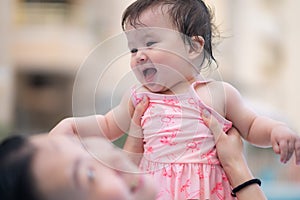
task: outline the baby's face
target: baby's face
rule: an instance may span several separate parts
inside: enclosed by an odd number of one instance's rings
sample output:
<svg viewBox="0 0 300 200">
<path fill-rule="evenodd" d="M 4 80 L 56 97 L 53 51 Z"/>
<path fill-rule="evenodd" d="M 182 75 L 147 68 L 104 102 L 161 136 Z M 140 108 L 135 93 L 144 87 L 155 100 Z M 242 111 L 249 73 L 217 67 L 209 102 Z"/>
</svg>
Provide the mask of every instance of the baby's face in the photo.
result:
<svg viewBox="0 0 300 200">
<path fill-rule="evenodd" d="M 190 45 L 186 44 L 183 40 L 182 34 L 178 32 L 169 18 L 169 16 L 165 10 L 167 8 L 162 8 L 159 6 L 152 9 L 145 10 L 139 18 L 138 24 L 134 25 L 126 24 L 126 34 L 128 42 L 128 46 L 131 52 L 131 67 L 139 81 L 152 92 L 165 92 L 170 91 L 176 93 L 177 89 L 189 82 L 193 82 L 195 77 L 198 73 L 193 66 L 190 56 Z"/>
<path fill-rule="evenodd" d="M 154 199 L 155 195 L 153 185 L 149 178 L 137 173 L 137 169 L 133 164 L 128 162 L 128 158 L 120 152 L 104 139 L 94 138 L 89 141 L 80 141 L 76 138 L 72 138 L 64 136 L 52 136 L 42 135 L 40 136 L 34 136 L 31 141 L 38 149 L 37 155 L 34 157 L 33 166 L 34 175 L 37 181 L 37 185 L 44 195 L 51 199 L 56 200 L 63 199 L 68 200 L 85 199 L 89 200 L 112 199 L 126 199 L 131 200 L 145 199 Z M 87 146 L 83 149 L 82 142 Z M 92 151 L 93 147 L 97 150 Z"/>
</svg>

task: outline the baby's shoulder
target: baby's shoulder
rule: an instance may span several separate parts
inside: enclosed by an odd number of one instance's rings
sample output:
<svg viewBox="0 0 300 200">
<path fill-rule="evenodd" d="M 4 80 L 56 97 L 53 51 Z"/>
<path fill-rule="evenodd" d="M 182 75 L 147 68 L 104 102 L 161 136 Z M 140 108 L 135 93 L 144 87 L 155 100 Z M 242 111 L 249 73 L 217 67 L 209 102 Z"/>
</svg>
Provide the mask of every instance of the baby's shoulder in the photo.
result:
<svg viewBox="0 0 300 200">
<path fill-rule="evenodd" d="M 208 83 L 207 82 L 207 87 L 213 98 L 223 99 L 224 103 L 229 104 L 231 103 L 234 104 L 238 102 L 242 101 L 242 99 L 240 91 L 234 86 L 230 83 L 223 81 L 212 81 Z"/>
<path fill-rule="evenodd" d="M 227 82 L 221 81 L 211 80 L 211 81 L 201 84 L 196 85 L 195 90 L 197 94 L 203 102 L 212 107 L 218 112 L 222 115 L 222 114 L 225 115 L 225 107 L 226 103 L 231 102 L 236 99 L 239 95 L 239 92 L 236 90 L 234 86 Z"/>
<path fill-rule="evenodd" d="M 204 82 L 200 82 L 195 86 L 195 90 L 198 91 L 205 90 L 209 90 L 209 91 L 214 93 L 217 92 L 223 92 L 229 89 L 234 88 L 230 83 L 223 81 L 218 81 L 211 79 L 208 81 Z"/>
<path fill-rule="evenodd" d="M 214 91 L 215 92 L 226 92 L 224 93 L 231 92 L 229 93 L 234 92 L 236 91 L 237 93 L 237 90 L 232 84 L 228 82 L 222 81 L 210 80 L 212 81 L 210 81 L 206 83 L 206 87 L 210 88 L 209 89 Z"/>
</svg>

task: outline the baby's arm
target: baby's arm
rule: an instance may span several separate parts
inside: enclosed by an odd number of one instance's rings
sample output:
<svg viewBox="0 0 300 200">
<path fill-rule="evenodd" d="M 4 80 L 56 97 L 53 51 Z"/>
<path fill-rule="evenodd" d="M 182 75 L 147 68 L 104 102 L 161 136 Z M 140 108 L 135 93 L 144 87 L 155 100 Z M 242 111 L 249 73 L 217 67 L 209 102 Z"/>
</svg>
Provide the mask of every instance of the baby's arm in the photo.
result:
<svg viewBox="0 0 300 200">
<path fill-rule="evenodd" d="M 141 124 L 141 119 L 145 111 L 148 106 L 148 100 L 145 96 L 144 99 L 135 107 L 135 111 L 134 111 L 130 127 L 128 134 L 128 136 L 123 148 L 124 150 L 132 161 L 134 163 L 138 166 L 143 155 L 144 149 L 143 134 Z"/>
<path fill-rule="evenodd" d="M 119 105 L 104 115 L 95 115 L 84 117 L 77 117 L 67 118 L 58 123 L 50 132 L 50 134 L 74 134 L 80 136 L 80 137 L 99 136 L 103 137 L 104 136 L 111 140 L 113 140 L 121 136 L 125 132 L 129 129 L 132 113 L 133 115 L 134 108 L 130 99 L 130 93 L 128 92 L 123 96 L 121 101 Z"/>
<path fill-rule="evenodd" d="M 280 154 L 281 162 L 286 163 L 290 158 L 295 151 L 296 161 L 298 164 L 300 161 L 300 137 L 285 124 L 281 122 L 271 119 L 267 117 L 257 115 L 254 111 L 250 109 L 242 99 L 241 95 L 235 88 L 228 84 L 224 83 L 224 87 L 226 92 L 226 107 L 226 118 L 232 121 L 235 127 L 240 131 L 242 136 L 248 141 L 253 144 L 264 147 L 272 146 L 275 153 Z"/>
</svg>

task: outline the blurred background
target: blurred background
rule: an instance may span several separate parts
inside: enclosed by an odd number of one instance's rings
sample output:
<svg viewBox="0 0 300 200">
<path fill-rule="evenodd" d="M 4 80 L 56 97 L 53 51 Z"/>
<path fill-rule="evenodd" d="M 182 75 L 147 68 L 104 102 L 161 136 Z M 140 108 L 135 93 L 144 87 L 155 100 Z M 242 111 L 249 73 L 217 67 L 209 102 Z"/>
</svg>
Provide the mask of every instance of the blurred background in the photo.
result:
<svg viewBox="0 0 300 200">
<path fill-rule="evenodd" d="M 108 39 L 121 33 L 120 21 L 122 12 L 133 0 L 113 0 L 107 1 L 93 0 L 0 0 L 0 136 L 4 138 L 8 134 L 19 132 L 30 134 L 48 131 L 63 118 L 74 115 L 72 97 L 76 75 L 95 47 Z M 299 82 L 300 68 L 300 57 L 297 50 L 300 45 L 300 33 L 299 14 L 300 0 L 225 0 L 219 1 L 207 0 L 207 4 L 211 7 L 215 14 L 215 22 L 222 38 L 216 41 L 215 53 L 219 64 L 219 69 L 222 79 L 234 85 L 257 112 L 287 123 L 300 134 L 300 125 L 297 121 L 300 117 L 300 86 Z M 249 164 L 255 175 L 263 179 L 263 188 L 269 199 L 300 199 L 300 167 L 295 165 L 294 158 L 288 163 L 284 165 L 279 162 L 279 157 L 275 155 L 271 149 L 262 149 L 247 145 L 246 152 Z M 93 107 L 96 112 L 103 114 L 118 102 L 123 90 L 123 82 L 128 83 L 134 79 L 131 74 L 127 56 L 122 49 L 118 54 L 118 60 L 108 67 L 106 62 L 102 63 L 101 56 L 105 56 L 107 52 L 101 49 L 88 63 L 105 72 L 101 80 L 97 82 L 97 87 L 94 93 Z M 76 102 L 77 107 L 82 107 L 91 102 L 88 96 L 81 95 L 80 101 Z M 83 90 L 92 83 L 87 77 L 76 89 Z M 119 49 L 117 39 L 110 43 L 112 48 Z M 88 111 L 84 114 L 95 114 Z M 111 96 L 115 97 L 112 103 Z M 121 77 L 122 81 L 116 81 Z"/>
</svg>

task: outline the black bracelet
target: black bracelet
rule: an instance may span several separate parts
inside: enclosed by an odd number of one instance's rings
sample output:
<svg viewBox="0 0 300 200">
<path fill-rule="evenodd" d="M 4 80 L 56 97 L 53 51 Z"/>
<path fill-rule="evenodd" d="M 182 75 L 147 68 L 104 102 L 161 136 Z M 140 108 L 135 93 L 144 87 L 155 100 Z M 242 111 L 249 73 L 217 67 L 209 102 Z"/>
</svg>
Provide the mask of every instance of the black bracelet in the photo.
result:
<svg viewBox="0 0 300 200">
<path fill-rule="evenodd" d="M 252 184 L 259 184 L 257 185 L 261 186 L 261 180 L 256 178 L 254 179 L 252 179 L 241 184 L 236 187 L 232 190 L 231 195 L 234 197 L 236 197 L 236 193 L 242 189 Z"/>
</svg>

